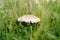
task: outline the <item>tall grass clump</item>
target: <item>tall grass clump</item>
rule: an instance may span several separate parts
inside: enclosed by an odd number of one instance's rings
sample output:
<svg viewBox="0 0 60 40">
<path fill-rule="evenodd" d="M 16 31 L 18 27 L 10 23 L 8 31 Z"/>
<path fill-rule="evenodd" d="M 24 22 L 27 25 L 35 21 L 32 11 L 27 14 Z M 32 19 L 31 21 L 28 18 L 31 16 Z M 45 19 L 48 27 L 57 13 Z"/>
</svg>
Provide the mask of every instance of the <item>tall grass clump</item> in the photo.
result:
<svg viewBox="0 0 60 40">
<path fill-rule="evenodd" d="M 19 19 L 17 18 L 23 15 L 30 14 L 32 14 L 40 18 L 42 20 L 37 24 L 33 24 L 32 27 L 33 27 L 32 38 L 31 40 L 60 40 L 60 0 L 54 0 L 56 1 L 51 0 L 47 1 L 49 0 L 0 0 L 0 40 L 30 40 L 30 31 L 31 31 L 29 26 L 26 26 L 25 24 L 25 26 L 20 23 L 19 22 L 19 26 L 16 20 Z"/>
</svg>

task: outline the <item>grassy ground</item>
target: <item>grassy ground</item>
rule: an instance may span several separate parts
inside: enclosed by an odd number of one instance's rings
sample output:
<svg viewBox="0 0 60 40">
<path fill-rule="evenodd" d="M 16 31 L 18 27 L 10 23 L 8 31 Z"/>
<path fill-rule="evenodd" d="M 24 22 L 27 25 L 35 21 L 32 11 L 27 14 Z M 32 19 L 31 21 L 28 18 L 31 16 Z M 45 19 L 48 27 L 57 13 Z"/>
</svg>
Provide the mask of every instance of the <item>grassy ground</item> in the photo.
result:
<svg viewBox="0 0 60 40">
<path fill-rule="evenodd" d="M 60 0 L 57 0 L 53 2 L 54 1 L 50 0 L 49 2 L 42 0 L 38 0 L 40 1 L 35 2 L 35 0 L 32 1 L 33 0 L 0 0 L 0 40 L 30 40 L 31 39 L 30 36 L 32 36 L 32 40 L 60 40 Z M 16 22 L 17 18 L 23 15 L 25 15 L 26 14 L 31 14 L 35 15 L 41 19 L 41 20 L 37 25 L 37 23 L 32 25 L 33 29 L 32 35 L 29 33 L 31 33 L 30 26 L 25 26 L 20 23 L 19 22 L 19 26 Z M 29 4 L 27 3 L 31 1 L 32 2 L 32 8 L 30 8 Z"/>
</svg>

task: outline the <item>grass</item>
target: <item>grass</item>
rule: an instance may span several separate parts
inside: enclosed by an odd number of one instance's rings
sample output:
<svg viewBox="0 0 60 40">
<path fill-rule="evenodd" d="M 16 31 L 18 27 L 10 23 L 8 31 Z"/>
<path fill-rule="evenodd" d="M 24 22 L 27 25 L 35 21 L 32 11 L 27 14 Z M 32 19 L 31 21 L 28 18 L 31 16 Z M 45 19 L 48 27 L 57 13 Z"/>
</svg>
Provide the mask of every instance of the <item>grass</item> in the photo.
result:
<svg viewBox="0 0 60 40">
<path fill-rule="evenodd" d="M 35 3 L 35 1 L 29 0 L 0 0 L 0 40 L 30 40 L 30 37 L 31 33 L 30 35 L 31 32 L 29 24 L 27 27 L 25 24 L 25 26 L 20 23 L 19 22 L 19 26 L 18 23 L 16 23 L 17 18 L 23 15 L 27 14 L 31 14 L 34 13 L 32 14 L 40 18 L 41 20 L 37 25 L 37 23 L 32 25 L 33 29 L 32 36 L 32 40 L 60 40 L 60 1 L 58 0 L 55 1 L 54 3 L 51 1 L 47 3 L 47 2 L 43 0 L 39 0 L 38 3 Z M 28 3 L 30 1 L 32 1 L 32 10 L 30 7 Z"/>
</svg>

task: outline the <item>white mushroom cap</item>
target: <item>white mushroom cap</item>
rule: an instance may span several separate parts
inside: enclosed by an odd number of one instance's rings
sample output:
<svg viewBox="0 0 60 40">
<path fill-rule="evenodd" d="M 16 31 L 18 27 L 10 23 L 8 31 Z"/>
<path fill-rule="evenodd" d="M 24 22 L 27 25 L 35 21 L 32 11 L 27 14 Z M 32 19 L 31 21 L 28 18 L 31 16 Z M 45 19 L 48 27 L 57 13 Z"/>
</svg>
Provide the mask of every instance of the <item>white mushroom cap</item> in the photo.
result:
<svg viewBox="0 0 60 40">
<path fill-rule="evenodd" d="M 18 18 L 19 23 L 20 22 L 24 22 L 28 23 L 32 22 L 30 23 L 36 23 L 40 21 L 41 20 L 37 17 L 33 15 L 23 15 L 23 16 Z"/>
</svg>

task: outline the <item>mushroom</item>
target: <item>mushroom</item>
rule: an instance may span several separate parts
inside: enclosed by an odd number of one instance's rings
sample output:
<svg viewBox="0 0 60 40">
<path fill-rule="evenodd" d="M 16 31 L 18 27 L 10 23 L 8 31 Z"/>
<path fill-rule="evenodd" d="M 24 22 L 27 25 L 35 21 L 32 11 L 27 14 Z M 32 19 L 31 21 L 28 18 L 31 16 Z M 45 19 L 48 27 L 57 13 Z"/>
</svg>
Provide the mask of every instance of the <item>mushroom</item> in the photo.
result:
<svg viewBox="0 0 60 40">
<path fill-rule="evenodd" d="M 18 22 L 22 22 L 31 23 L 36 23 L 40 21 L 41 20 L 37 17 L 33 15 L 23 15 L 23 16 L 18 18 Z"/>
<path fill-rule="evenodd" d="M 40 22 L 40 18 L 37 17 L 33 15 L 24 15 L 20 17 L 19 17 L 17 21 L 20 22 L 24 22 L 28 24 L 30 24 L 31 31 L 30 40 L 32 40 L 32 27 L 31 22 L 32 24 L 35 23 Z"/>
</svg>

